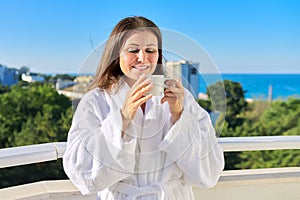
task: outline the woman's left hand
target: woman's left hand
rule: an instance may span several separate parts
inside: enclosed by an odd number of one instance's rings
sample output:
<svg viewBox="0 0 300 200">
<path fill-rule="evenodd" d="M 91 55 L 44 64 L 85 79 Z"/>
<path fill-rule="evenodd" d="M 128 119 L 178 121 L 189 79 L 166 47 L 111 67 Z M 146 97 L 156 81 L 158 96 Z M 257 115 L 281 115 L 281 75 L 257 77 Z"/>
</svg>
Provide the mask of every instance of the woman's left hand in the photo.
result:
<svg viewBox="0 0 300 200">
<path fill-rule="evenodd" d="M 172 116 L 172 123 L 175 123 L 180 117 L 183 109 L 184 97 L 184 89 L 181 83 L 182 82 L 177 81 L 172 79 L 173 80 L 167 80 L 165 84 L 168 86 L 165 90 L 164 92 L 164 96 L 161 100 L 161 103 L 163 103 L 167 101 L 169 104 L 170 111 Z"/>
</svg>

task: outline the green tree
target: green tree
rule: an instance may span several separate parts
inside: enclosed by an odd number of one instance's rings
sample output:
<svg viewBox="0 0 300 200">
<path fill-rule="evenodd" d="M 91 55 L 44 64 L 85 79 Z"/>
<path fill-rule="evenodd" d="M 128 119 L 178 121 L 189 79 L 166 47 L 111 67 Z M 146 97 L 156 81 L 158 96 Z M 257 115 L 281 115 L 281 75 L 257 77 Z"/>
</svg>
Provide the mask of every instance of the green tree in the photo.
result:
<svg viewBox="0 0 300 200">
<path fill-rule="evenodd" d="M 217 110 L 223 111 L 226 107 L 226 112 L 221 112 L 215 127 L 217 134 L 222 136 L 228 137 L 239 136 L 239 133 L 235 130 L 243 123 L 245 119 L 240 114 L 247 110 L 247 103 L 244 97 L 244 91 L 240 83 L 228 80 L 224 80 L 223 82 L 219 81 L 214 84 L 209 86 L 207 90 L 207 93 L 212 102 L 211 106 L 213 110 Z M 233 153 L 225 153 L 225 169 L 234 169 L 239 161 L 240 160 L 239 153 L 235 152 Z"/>
<path fill-rule="evenodd" d="M 291 135 L 300 135 L 300 99 L 292 99 L 292 98 L 285 101 L 275 101 L 270 104 L 264 111 L 255 123 L 250 120 L 245 121 L 245 122 L 240 128 L 242 134 L 249 136 L 268 136 Z M 259 168 L 282 167 L 293 167 L 300 166 L 300 150 L 275 150 L 273 151 L 261 151 L 241 152 L 239 156 L 240 158 L 240 162 L 235 164 L 235 167 L 244 169 L 247 168 Z"/>
<path fill-rule="evenodd" d="M 10 91 L 10 88 L 8 86 L 4 86 L 0 84 L 0 94 L 2 94 Z"/>
<path fill-rule="evenodd" d="M 50 83 L 55 83 L 58 79 L 67 80 L 71 80 L 73 81 L 76 77 L 77 76 L 73 76 L 68 74 L 55 74 L 57 75 L 49 76 L 44 75 L 45 80 Z"/>
<path fill-rule="evenodd" d="M 244 97 L 244 91 L 241 85 L 237 82 L 233 82 L 229 80 L 224 80 L 223 82 L 219 81 L 214 84 L 210 85 L 207 90 L 207 93 L 210 100 L 210 107 L 206 105 L 206 107 L 209 107 L 211 111 L 215 112 L 219 112 L 220 114 L 216 123 L 215 128 L 218 135 L 226 136 L 228 137 L 235 136 L 235 129 L 243 123 L 244 119 L 240 114 L 247 110 L 248 105 Z"/>
<path fill-rule="evenodd" d="M 199 105 L 208 112 L 210 113 L 212 111 L 211 106 L 211 101 L 209 100 L 198 99 L 196 100 Z"/>
<path fill-rule="evenodd" d="M 262 136 L 295 135 L 300 135 L 300 99 L 291 98 L 286 101 L 278 100 L 271 103 L 264 101 L 255 101 L 249 104 L 248 105 L 244 98 L 244 91 L 239 83 L 229 81 L 225 80 L 224 82 L 218 82 L 215 84 L 208 87 L 208 96 L 219 96 L 219 102 L 217 97 L 211 106 L 212 107 L 207 106 L 205 101 L 204 105 L 212 110 L 217 110 L 223 108 L 225 103 L 226 109 L 226 115 L 221 115 L 218 120 L 216 127 L 216 130 L 222 130 L 222 137 Z M 225 153 L 225 169 L 250 169 L 259 168 L 300 166 L 300 150 L 277 150 L 275 151 L 255 151 L 235 152 Z M 226 95 L 226 101 L 221 100 Z M 217 127 L 223 125 L 221 128 Z M 222 85 L 224 86 L 222 90 Z"/>
<path fill-rule="evenodd" d="M 222 113 L 224 114 L 220 117 L 220 119 L 224 119 L 227 124 L 228 128 L 232 128 L 234 130 L 237 126 L 241 125 L 243 120 L 239 115 L 241 113 L 247 109 L 247 102 L 245 101 L 244 94 L 245 91 L 242 88 L 241 84 L 237 82 L 233 82 L 229 80 L 224 80 L 222 84 L 220 81 L 208 87 L 208 93 L 209 97 L 214 96 L 216 96 L 220 98 L 216 98 L 215 103 L 216 110 L 219 110 L 225 107 L 226 107 L 226 113 Z M 226 98 L 226 101 L 223 100 Z M 224 84 L 224 88 L 223 90 L 223 86 Z"/>
<path fill-rule="evenodd" d="M 21 83 L 11 88 L 11 91 L 1 94 L 0 95 L 0 148 L 19 146 L 51 142 L 66 141 L 67 133 L 71 124 L 72 114 L 71 102 L 67 97 L 60 95 L 48 85 L 44 84 L 27 84 Z M 9 168 L 0 170 L 0 187 L 7 187 L 12 185 L 25 183 L 35 181 L 53 179 L 66 178 L 61 165 L 61 161 L 57 162 L 52 162 L 29 165 Z"/>
<path fill-rule="evenodd" d="M 28 86 L 20 85 L 12 86 L 11 91 L 0 95 L 0 140 L 1 138 L 0 148 L 29 144 L 30 143 L 18 140 L 17 143 L 15 138 L 22 134 L 24 128 L 30 126 L 31 121 L 33 123 L 35 119 L 42 121 L 43 119 L 47 121 L 48 125 L 47 126 L 52 128 L 42 134 L 48 134 L 47 132 L 54 132 L 60 127 L 54 124 L 58 124 L 61 117 L 71 105 L 70 101 L 67 97 L 60 95 L 48 85 L 37 84 L 33 84 Z M 47 130 L 42 125 L 46 123 L 35 123 L 37 124 L 31 125 L 37 127 L 34 129 L 42 129 Z M 66 130 L 59 131 L 53 138 L 61 138 L 60 134 Z M 36 141 L 36 143 L 47 142 L 41 139 Z M 64 137 L 66 137 L 66 133 L 64 133 Z M 52 141 L 58 141 L 57 139 Z"/>
</svg>

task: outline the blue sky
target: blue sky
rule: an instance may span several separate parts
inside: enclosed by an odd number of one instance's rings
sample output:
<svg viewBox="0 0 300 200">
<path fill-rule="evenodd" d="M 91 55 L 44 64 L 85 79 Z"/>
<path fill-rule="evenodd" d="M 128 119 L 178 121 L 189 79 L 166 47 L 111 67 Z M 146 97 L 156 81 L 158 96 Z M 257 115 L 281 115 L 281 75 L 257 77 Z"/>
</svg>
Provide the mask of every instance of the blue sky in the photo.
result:
<svg viewBox="0 0 300 200">
<path fill-rule="evenodd" d="M 91 44 L 97 45 L 106 40 L 111 30 L 118 21 L 125 17 L 133 15 L 141 15 L 149 18 L 162 28 L 171 29 L 186 35 L 203 47 L 213 60 L 222 73 L 300 73 L 300 1 L 294 0 L 233 0 L 163 1 L 136 1 L 64 0 L 0 0 L 0 63 L 11 67 L 18 68 L 22 66 L 29 66 L 33 72 L 50 73 L 76 73 L 85 59 L 93 49 Z"/>
</svg>

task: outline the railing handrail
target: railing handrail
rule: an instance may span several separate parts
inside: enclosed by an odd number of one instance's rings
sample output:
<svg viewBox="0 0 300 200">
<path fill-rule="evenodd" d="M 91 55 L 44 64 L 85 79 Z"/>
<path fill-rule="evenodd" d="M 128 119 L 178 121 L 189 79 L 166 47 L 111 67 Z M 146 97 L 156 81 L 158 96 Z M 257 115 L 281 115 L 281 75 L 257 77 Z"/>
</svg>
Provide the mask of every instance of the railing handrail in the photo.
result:
<svg viewBox="0 0 300 200">
<path fill-rule="evenodd" d="M 30 164 L 56 160 L 60 158 L 62 158 L 64 151 L 65 153 L 66 146 L 66 142 L 55 142 L 53 143 L 48 143 L 31 145 L 0 149 L 0 168 L 4 168 L 9 167 Z"/>
<path fill-rule="evenodd" d="M 32 145 L 0 149 L 0 168 L 4 168 L 9 167 L 42 162 L 56 160 L 62 157 L 65 151 L 66 147 L 66 142 L 55 142 L 53 143 L 49 143 Z M 225 152 L 242 151 L 265 150 L 272 150 L 295 149 L 300 149 L 300 136 L 259 136 L 255 137 L 229 137 L 219 138 L 219 143 L 222 145 Z"/>
<path fill-rule="evenodd" d="M 222 145 L 225 152 L 247 151 L 268 150 L 279 150 L 296 149 L 300 149 L 300 136 L 255 136 L 251 137 L 229 137 L 219 138 L 219 143 Z"/>
</svg>

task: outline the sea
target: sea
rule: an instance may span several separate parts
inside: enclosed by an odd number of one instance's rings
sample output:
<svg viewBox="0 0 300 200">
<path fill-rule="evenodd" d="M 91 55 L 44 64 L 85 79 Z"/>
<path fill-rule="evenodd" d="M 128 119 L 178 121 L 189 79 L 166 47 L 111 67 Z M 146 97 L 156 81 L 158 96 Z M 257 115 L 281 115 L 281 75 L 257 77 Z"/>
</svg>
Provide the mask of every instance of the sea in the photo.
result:
<svg viewBox="0 0 300 200">
<path fill-rule="evenodd" d="M 200 75 L 200 79 L 199 83 L 200 93 L 206 93 L 206 88 L 210 85 L 215 83 L 221 80 L 229 80 L 235 82 L 239 82 L 244 90 L 245 98 L 252 99 L 260 100 L 264 100 L 268 99 L 270 93 L 273 100 L 278 99 L 285 100 L 289 98 L 289 97 L 300 98 L 300 74 L 223 74 L 219 75 L 207 74 L 203 74 L 205 75 Z"/>
<path fill-rule="evenodd" d="M 267 100 L 269 96 L 270 90 L 271 88 L 272 92 L 272 99 L 274 100 L 278 99 L 282 100 L 286 100 L 291 97 L 294 98 L 300 98 L 300 73 L 290 74 L 240 74 L 236 73 L 232 74 L 226 73 L 224 74 L 202 74 L 198 76 L 199 89 L 198 93 L 206 93 L 207 87 L 219 81 L 228 80 L 235 82 L 239 82 L 244 90 L 245 98 L 255 100 Z M 75 76 L 84 75 L 94 75 L 92 74 L 78 74 L 74 73 L 69 75 Z M 196 91 L 192 91 L 195 95 Z M 188 84 L 184 84 L 185 86 Z"/>
</svg>

